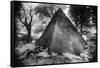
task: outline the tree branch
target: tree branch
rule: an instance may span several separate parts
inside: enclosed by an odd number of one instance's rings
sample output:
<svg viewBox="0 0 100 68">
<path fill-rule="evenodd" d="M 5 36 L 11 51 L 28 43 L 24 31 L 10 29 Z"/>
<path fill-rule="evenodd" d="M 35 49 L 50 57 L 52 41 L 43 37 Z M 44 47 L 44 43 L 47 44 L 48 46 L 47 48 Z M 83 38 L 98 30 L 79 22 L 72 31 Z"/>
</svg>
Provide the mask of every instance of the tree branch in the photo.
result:
<svg viewBox="0 0 100 68">
<path fill-rule="evenodd" d="M 26 26 L 27 26 L 27 23 L 23 22 L 21 18 L 19 18 L 20 22 Z"/>
<path fill-rule="evenodd" d="M 33 19 L 32 10 L 32 9 L 30 9 L 30 15 L 31 19 L 29 23 L 30 27 Z"/>
<path fill-rule="evenodd" d="M 27 20 L 26 14 L 25 13 L 25 9 L 21 9 L 23 10 L 23 14 L 19 16 L 19 18 L 20 22 L 26 26 L 28 25 Z M 22 20 L 25 16 L 25 21 L 22 21 Z"/>
</svg>

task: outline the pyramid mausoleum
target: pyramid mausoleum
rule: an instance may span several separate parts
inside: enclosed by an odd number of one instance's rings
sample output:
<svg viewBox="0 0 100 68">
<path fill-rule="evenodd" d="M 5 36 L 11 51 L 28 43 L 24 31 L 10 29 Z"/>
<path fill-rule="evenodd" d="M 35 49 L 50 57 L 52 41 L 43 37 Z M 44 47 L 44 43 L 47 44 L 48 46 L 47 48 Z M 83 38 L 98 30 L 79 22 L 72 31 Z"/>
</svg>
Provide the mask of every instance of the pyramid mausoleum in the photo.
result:
<svg viewBox="0 0 100 68">
<path fill-rule="evenodd" d="M 83 51 L 86 44 L 86 43 L 82 37 L 74 26 L 65 14 L 61 8 L 59 8 L 55 13 L 52 18 L 50 22 L 44 31 L 42 35 L 36 42 L 36 44 L 44 47 L 49 47 L 50 52 L 59 53 L 57 54 L 65 53 L 67 53 L 65 52 L 77 55 L 81 55 L 79 54 Z"/>
</svg>

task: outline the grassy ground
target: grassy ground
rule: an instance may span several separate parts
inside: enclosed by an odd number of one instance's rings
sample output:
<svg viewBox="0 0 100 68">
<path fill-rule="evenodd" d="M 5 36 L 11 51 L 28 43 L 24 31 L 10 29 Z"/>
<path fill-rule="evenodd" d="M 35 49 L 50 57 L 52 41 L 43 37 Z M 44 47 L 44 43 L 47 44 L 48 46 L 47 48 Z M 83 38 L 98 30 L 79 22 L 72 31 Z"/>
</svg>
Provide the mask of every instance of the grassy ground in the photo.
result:
<svg viewBox="0 0 100 68">
<path fill-rule="evenodd" d="M 36 54 L 30 54 L 27 58 L 27 53 L 28 53 L 27 49 L 32 50 L 34 50 L 35 46 L 34 43 L 30 43 L 28 44 L 24 44 L 21 48 L 19 47 L 16 48 L 16 53 L 20 56 L 18 57 L 21 62 L 26 66 L 29 65 L 39 65 L 52 64 L 58 64 L 69 63 L 82 62 L 86 62 L 84 61 L 79 59 L 74 55 L 71 55 L 71 58 L 73 56 L 73 58 L 69 59 L 69 58 L 62 55 L 55 55 L 51 57 L 47 54 L 47 49 L 40 53 L 35 55 Z M 70 54 L 68 54 L 69 56 L 70 58 Z"/>
<path fill-rule="evenodd" d="M 35 43 L 30 43 L 28 44 L 17 44 L 19 45 L 15 48 L 16 52 L 16 53 L 19 57 L 18 58 L 25 66 L 30 65 L 37 65 L 52 64 L 59 64 L 68 63 L 83 62 L 87 62 L 85 61 L 81 61 L 75 58 L 73 59 L 72 60 L 64 56 L 58 55 L 50 57 L 48 55 L 46 51 L 44 49 L 44 53 L 43 51 L 42 53 L 37 55 L 33 55 L 33 54 L 26 58 L 28 52 L 27 49 L 32 50 L 34 50 L 36 46 L 35 47 Z M 90 32 L 86 34 L 85 34 L 83 38 L 85 39 L 88 45 L 87 49 L 84 51 L 85 52 L 81 54 L 81 57 L 86 60 L 88 60 L 88 62 L 91 61 L 95 61 L 97 59 L 96 52 L 96 46 L 95 42 L 96 42 L 95 38 L 95 34 Z"/>
</svg>

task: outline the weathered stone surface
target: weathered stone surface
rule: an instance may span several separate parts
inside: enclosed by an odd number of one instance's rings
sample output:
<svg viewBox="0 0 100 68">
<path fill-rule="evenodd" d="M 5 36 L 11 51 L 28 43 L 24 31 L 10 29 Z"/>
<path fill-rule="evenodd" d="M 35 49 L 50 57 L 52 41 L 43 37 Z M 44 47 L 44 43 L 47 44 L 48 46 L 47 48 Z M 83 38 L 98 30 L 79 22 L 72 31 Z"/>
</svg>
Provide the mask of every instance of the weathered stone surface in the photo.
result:
<svg viewBox="0 0 100 68">
<path fill-rule="evenodd" d="M 64 13 L 62 10 L 63 9 L 58 9 L 57 13 L 56 11 L 53 17 L 48 25 L 44 31 L 42 35 L 36 42 L 36 44 L 44 47 L 49 47 L 51 52 L 57 53 L 60 54 L 67 52 L 72 54 L 79 55 L 81 55 L 79 54 L 83 51 L 86 44 L 86 43 L 82 37 L 78 32 L 74 26 L 68 18 Z"/>
</svg>

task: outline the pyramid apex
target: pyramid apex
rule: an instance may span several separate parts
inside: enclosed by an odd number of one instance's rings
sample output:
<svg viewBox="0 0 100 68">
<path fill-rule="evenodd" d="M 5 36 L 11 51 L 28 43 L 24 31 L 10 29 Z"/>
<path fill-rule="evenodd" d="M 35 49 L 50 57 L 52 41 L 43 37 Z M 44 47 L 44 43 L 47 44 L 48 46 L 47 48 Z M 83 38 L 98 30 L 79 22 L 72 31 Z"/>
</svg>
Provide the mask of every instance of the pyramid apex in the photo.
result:
<svg viewBox="0 0 100 68">
<path fill-rule="evenodd" d="M 57 12 L 58 11 L 59 11 L 63 12 L 62 8 L 58 8 Z"/>
<path fill-rule="evenodd" d="M 62 10 L 62 8 L 58 8 L 58 10 Z"/>
<path fill-rule="evenodd" d="M 62 9 L 63 8 L 58 8 L 58 9 L 53 16 L 55 19 L 55 15 L 56 17 L 60 15 L 66 16 L 65 15 L 65 14 Z"/>
</svg>

